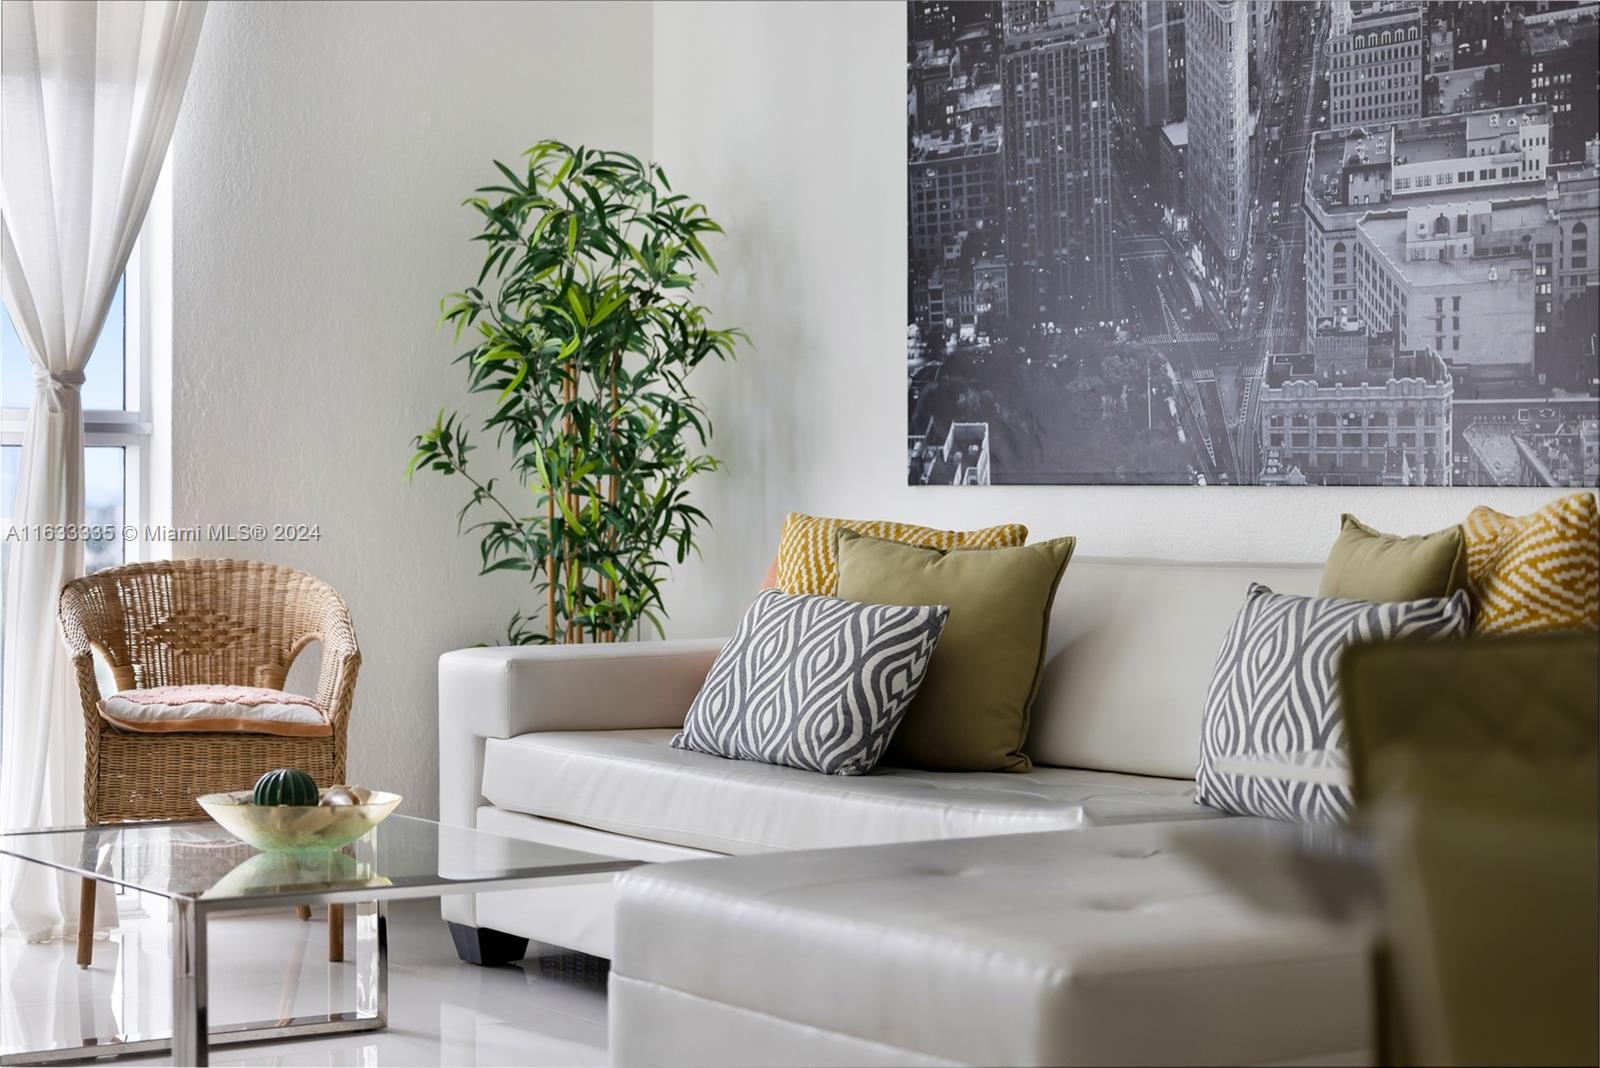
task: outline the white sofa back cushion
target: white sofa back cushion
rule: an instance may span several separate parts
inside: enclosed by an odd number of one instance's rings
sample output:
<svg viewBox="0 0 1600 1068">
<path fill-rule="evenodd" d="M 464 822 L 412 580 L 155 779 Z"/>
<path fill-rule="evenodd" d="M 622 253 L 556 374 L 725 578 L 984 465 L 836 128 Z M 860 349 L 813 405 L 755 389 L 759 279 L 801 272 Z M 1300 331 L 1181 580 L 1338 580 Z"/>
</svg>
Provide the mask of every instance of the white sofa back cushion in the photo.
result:
<svg viewBox="0 0 1600 1068">
<path fill-rule="evenodd" d="M 1218 564 L 1076 558 L 1069 564 L 1055 599 L 1046 664 L 1032 712 L 1027 751 L 1035 763 L 1192 779 L 1197 766 L 1202 713 L 1217 654 L 1252 581 L 1286 594 L 1315 594 L 1322 565 Z"/>
</svg>

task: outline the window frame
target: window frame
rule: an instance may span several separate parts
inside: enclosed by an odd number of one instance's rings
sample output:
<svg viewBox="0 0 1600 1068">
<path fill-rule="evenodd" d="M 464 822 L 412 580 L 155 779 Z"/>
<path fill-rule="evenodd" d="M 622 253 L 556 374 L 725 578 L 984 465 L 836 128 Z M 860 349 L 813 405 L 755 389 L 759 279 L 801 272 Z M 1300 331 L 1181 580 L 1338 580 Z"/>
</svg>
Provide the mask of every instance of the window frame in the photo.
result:
<svg viewBox="0 0 1600 1068">
<path fill-rule="evenodd" d="M 84 448 L 113 447 L 123 448 L 124 527 L 133 526 L 138 536 L 122 541 L 124 563 L 150 560 L 163 546 L 146 541 L 150 526 L 170 524 L 170 397 L 173 215 L 170 153 L 124 273 L 124 406 L 121 410 L 84 408 Z M 21 446 L 30 409 L 0 408 L 0 446 Z"/>
</svg>

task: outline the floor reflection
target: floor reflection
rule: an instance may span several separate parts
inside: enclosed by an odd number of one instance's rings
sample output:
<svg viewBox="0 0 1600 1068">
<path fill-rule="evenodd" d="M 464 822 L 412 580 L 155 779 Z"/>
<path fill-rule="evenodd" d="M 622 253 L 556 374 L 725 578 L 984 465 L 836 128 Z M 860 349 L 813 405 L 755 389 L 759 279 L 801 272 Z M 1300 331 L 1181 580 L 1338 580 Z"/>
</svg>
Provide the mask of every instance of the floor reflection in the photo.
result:
<svg viewBox="0 0 1600 1068">
<path fill-rule="evenodd" d="M 508 1065 L 598 1065 L 606 1063 L 605 962 L 575 954 L 555 954 L 528 960 L 519 968 L 481 969 L 458 963 L 435 901 L 399 902 L 390 906 L 390 1027 L 378 1033 L 214 1049 L 213 1064 L 370 1066 L 419 1064 Z M 123 1034 L 132 1039 L 166 1035 L 170 1030 L 169 939 L 162 903 L 150 900 L 144 915 L 127 906 L 118 932 L 97 944 L 92 968 L 78 969 L 70 943 L 31 945 L 16 939 L 0 939 L 0 1046 L 5 1052 L 82 1043 L 86 1036 Z M 354 1009 L 356 996 L 353 964 L 328 965 L 324 913 L 306 923 L 289 910 L 213 918 L 210 929 L 212 1021 L 223 1024 Z M 112 1064 L 164 1064 L 168 1058 L 124 1058 Z M 352 914 L 345 942 L 353 959 L 355 942 Z"/>
</svg>

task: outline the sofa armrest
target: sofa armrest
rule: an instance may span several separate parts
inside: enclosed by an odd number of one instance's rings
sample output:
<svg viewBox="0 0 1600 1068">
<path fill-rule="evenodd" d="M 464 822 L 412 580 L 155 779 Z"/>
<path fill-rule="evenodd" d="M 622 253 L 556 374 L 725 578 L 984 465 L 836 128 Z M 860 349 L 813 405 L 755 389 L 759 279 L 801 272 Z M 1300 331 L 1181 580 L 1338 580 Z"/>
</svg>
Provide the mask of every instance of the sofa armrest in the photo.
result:
<svg viewBox="0 0 1600 1068">
<path fill-rule="evenodd" d="M 686 712 L 724 642 L 721 638 L 639 643 L 478 648 L 447 652 L 439 660 L 439 816 L 441 823 L 475 827 L 477 808 L 485 802 L 481 792 L 486 740 L 539 731 L 582 731 L 681 727 Z M 445 918 L 460 924 L 475 925 L 474 897 L 458 895 L 442 899 Z"/>
<path fill-rule="evenodd" d="M 604 730 L 678 727 L 724 641 L 719 638 L 639 643 L 478 648 L 444 653 L 439 662 L 439 703 L 441 731 L 465 731 L 475 736 L 505 738 L 536 731 Z"/>
<path fill-rule="evenodd" d="M 507 738 L 534 731 L 576 731 L 679 727 L 710 666 L 725 642 L 718 638 L 641 643 L 480 648 L 452 651 L 439 658 L 440 817 L 443 822 L 471 826 L 476 807 L 480 804 L 484 739 Z"/>
</svg>

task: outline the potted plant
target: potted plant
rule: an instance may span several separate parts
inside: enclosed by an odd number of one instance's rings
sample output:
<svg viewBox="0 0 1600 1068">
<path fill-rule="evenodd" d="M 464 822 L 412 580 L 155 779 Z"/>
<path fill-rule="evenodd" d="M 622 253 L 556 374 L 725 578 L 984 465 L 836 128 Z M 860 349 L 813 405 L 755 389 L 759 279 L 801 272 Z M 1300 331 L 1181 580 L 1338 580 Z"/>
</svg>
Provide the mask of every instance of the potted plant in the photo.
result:
<svg viewBox="0 0 1600 1068">
<path fill-rule="evenodd" d="M 474 342 L 455 359 L 466 367 L 469 392 L 495 394 L 494 409 L 476 433 L 493 435 L 519 485 L 508 492 L 468 464 L 474 437 L 461 417 L 441 411 L 431 428 L 416 436 L 407 476 L 424 469 L 461 477 L 472 489 L 458 521 L 480 537 L 481 573 L 523 571 L 544 598 L 542 626 L 536 613 L 516 612 L 505 635 L 511 644 L 618 640 L 646 620 L 661 630 L 661 578 L 670 565 L 686 560 L 707 517 L 689 501 L 688 481 L 719 464 L 707 451 L 712 426 L 685 381 L 706 358 L 731 359 L 743 332 L 713 327 L 693 294 L 700 266 L 716 267 L 702 241 L 722 230 L 699 203 L 673 191 L 662 169 L 623 152 L 590 150 L 546 140 L 526 151 L 522 173 L 495 161 L 506 184 L 484 187 L 464 203 L 482 215 L 485 261 L 475 284 L 442 300 L 440 321 Z"/>
</svg>

